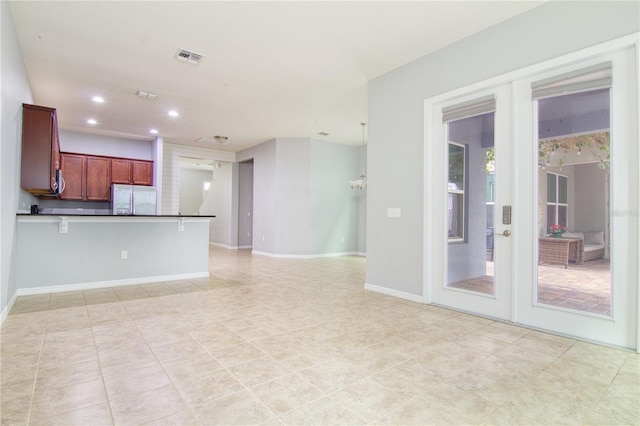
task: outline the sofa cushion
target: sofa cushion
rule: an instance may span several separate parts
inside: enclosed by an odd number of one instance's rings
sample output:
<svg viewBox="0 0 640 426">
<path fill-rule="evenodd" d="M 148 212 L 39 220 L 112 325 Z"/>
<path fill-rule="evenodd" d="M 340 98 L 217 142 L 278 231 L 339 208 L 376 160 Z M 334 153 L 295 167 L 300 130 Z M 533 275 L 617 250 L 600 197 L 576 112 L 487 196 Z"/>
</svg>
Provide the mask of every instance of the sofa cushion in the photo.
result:
<svg viewBox="0 0 640 426">
<path fill-rule="evenodd" d="M 562 238 L 572 238 L 585 239 L 583 232 L 566 232 L 562 234 Z"/>
<path fill-rule="evenodd" d="M 584 232 L 584 235 L 585 245 L 596 245 L 604 247 L 605 242 L 604 237 L 604 232 L 602 231 L 586 231 L 588 232 Z"/>
</svg>

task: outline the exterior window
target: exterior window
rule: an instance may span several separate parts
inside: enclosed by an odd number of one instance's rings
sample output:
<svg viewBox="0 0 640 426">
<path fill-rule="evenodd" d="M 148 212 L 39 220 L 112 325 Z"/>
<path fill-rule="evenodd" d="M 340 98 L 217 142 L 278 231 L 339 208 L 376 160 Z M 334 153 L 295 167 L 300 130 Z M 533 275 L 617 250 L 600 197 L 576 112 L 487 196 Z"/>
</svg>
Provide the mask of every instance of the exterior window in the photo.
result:
<svg viewBox="0 0 640 426">
<path fill-rule="evenodd" d="M 569 226 L 568 219 L 568 180 L 567 176 L 560 175 L 555 173 L 547 172 L 547 229 L 548 233 L 552 224 L 556 224 L 567 227 Z"/>
<path fill-rule="evenodd" d="M 465 146 L 450 142 L 448 145 L 448 238 L 449 242 L 464 241 L 465 237 L 465 195 Z"/>
</svg>

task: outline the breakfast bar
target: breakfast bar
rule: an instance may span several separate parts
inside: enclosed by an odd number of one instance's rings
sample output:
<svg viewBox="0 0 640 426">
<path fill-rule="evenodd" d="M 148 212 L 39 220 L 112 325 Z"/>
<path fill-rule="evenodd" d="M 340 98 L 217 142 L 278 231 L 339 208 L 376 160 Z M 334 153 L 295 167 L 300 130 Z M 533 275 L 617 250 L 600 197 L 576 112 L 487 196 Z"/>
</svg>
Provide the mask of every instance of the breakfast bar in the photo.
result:
<svg viewBox="0 0 640 426">
<path fill-rule="evenodd" d="M 135 216 L 99 215 L 18 214 L 16 234 L 17 256 L 16 281 L 17 295 L 45 293 L 205 277 L 209 276 L 209 223 L 214 216 Z"/>
</svg>

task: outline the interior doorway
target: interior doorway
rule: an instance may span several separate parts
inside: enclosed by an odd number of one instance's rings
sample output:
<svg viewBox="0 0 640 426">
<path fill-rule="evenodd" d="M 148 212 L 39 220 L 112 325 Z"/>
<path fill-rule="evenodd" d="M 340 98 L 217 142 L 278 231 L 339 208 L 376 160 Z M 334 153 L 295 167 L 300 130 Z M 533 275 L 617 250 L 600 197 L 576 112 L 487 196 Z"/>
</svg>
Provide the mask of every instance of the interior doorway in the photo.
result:
<svg viewBox="0 0 640 426">
<path fill-rule="evenodd" d="M 252 159 L 239 163 L 239 170 L 238 174 L 239 178 L 238 195 L 239 193 L 238 206 L 238 248 L 243 249 L 253 248 L 253 187 L 254 163 Z"/>
<path fill-rule="evenodd" d="M 213 180 L 213 175 L 214 161 L 209 159 L 186 157 L 180 156 L 179 161 L 180 170 L 179 177 L 179 200 L 178 211 L 180 215 L 209 215 L 214 214 L 207 200 Z"/>
</svg>

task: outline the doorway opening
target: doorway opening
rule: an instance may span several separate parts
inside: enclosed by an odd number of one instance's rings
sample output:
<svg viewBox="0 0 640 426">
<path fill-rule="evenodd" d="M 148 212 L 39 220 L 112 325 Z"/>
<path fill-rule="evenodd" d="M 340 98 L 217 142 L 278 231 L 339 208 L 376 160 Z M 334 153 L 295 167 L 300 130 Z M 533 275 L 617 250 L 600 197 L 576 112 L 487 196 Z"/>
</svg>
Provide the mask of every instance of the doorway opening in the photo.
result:
<svg viewBox="0 0 640 426">
<path fill-rule="evenodd" d="M 253 190 L 254 186 L 253 182 L 254 162 L 252 159 L 239 163 L 238 206 L 238 249 L 249 249 L 253 247 Z"/>
<path fill-rule="evenodd" d="M 180 172 L 179 175 L 179 198 L 178 211 L 180 215 L 210 215 L 215 214 L 212 207 L 209 199 L 211 186 L 213 182 L 213 177 L 214 161 L 210 159 L 187 157 L 180 156 L 179 161 Z"/>
</svg>

